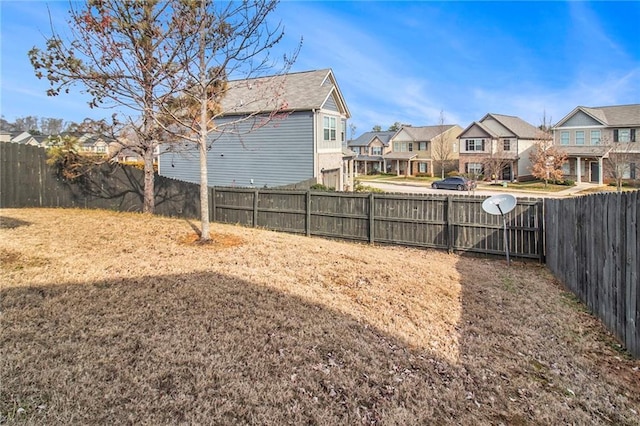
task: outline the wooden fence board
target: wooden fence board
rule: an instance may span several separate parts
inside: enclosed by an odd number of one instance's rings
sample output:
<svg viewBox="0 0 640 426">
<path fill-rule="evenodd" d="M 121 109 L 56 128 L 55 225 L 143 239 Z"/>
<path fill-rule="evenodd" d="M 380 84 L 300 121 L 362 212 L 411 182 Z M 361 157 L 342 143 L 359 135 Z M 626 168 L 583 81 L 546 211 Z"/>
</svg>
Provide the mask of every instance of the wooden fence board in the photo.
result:
<svg viewBox="0 0 640 426">
<path fill-rule="evenodd" d="M 623 342 L 632 355 L 640 357 L 640 331 L 638 327 L 640 299 L 638 289 L 640 285 L 638 270 L 640 247 L 639 215 L 640 193 L 636 191 L 622 194 L 599 194 L 560 200 L 545 199 L 545 215 L 546 264 L 555 275 Z"/>
</svg>

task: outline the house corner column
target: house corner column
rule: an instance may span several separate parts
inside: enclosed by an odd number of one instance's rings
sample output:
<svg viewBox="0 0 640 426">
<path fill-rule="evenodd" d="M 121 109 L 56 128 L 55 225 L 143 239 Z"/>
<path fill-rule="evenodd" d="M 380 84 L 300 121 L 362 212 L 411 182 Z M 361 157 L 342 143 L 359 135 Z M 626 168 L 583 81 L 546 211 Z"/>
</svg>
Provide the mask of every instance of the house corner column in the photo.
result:
<svg viewBox="0 0 640 426">
<path fill-rule="evenodd" d="M 355 190 L 354 183 L 355 183 L 354 178 L 354 172 L 355 174 L 354 166 L 355 160 L 351 159 L 348 164 L 349 172 L 349 182 L 350 190 L 353 191 Z"/>
<path fill-rule="evenodd" d="M 598 179 L 598 183 L 599 185 L 603 185 L 603 177 L 604 173 L 603 162 L 603 157 L 599 157 L 598 160 L 599 175 Z"/>
<path fill-rule="evenodd" d="M 577 182 L 579 185 L 582 181 L 581 177 L 581 157 L 577 157 L 576 164 L 576 168 Z"/>
</svg>

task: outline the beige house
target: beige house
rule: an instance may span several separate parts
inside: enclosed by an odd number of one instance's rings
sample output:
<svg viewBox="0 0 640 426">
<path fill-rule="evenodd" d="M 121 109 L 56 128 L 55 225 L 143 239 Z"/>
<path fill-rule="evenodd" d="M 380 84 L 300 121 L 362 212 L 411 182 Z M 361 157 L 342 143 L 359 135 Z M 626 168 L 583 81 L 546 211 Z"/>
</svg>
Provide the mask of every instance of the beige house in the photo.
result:
<svg viewBox="0 0 640 426">
<path fill-rule="evenodd" d="M 603 184 L 606 177 L 613 177 L 615 168 L 623 179 L 639 179 L 640 153 L 640 104 L 597 107 L 577 107 L 561 120 L 553 128 L 554 144 L 566 152 L 568 160 L 565 164 L 563 172 L 566 177 L 577 182 L 591 182 Z"/>
<path fill-rule="evenodd" d="M 463 131 L 459 125 L 436 125 L 434 126 L 404 126 L 391 137 L 391 152 L 383 155 L 386 171 L 400 175 L 412 176 L 419 175 L 440 175 L 444 169 L 444 173 L 453 170 L 457 170 L 459 155 L 457 136 Z"/>
</svg>

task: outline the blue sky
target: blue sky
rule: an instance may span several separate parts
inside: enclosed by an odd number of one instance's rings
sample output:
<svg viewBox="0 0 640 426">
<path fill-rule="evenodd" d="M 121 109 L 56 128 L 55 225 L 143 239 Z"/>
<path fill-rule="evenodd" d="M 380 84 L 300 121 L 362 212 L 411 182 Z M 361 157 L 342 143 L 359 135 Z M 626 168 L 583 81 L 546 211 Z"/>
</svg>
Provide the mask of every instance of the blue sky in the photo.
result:
<svg viewBox="0 0 640 426">
<path fill-rule="evenodd" d="M 444 113 L 445 121 L 465 127 L 490 112 L 518 116 L 535 125 L 539 125 L 544 111 L 556 122 L 577 106 L 598 106 L 640 103 L 640 37 L 636 26 L 640 19 L 640 2 L 478 2 L 472 1 L 450 2 L 359 2 L 338 1 L 328 2 L 282 1 L 272 18 L 281 20 L 285 28 L 285 38 L 274 55 L 290 50 L 302 37 L 304 42 L 293 71 L 332 68 L 352 115 L 350 122 L 356 126 L 356 136 L 379 124 L 385 129 L 395 121 L 417 125 L 438 125 L 440 110 Z M 32 115 L 78 121 L 86 117 L 97 118 L 109 117 L 114 111 L 89 108 L 79 90 L 52 98 L 46 96 L 47 83 L 36 78 L 27 57 L 27 51 L 35 45 L 43 48 L 45 35 L 50 35 L 47 6 L 58 28 L 64 28 L 68 3 L 64 1 L 0 1 L 1 25 L 1 45 L 0 106 L 2 115 L 9 121 L 21 116 Z"/>
</svg>

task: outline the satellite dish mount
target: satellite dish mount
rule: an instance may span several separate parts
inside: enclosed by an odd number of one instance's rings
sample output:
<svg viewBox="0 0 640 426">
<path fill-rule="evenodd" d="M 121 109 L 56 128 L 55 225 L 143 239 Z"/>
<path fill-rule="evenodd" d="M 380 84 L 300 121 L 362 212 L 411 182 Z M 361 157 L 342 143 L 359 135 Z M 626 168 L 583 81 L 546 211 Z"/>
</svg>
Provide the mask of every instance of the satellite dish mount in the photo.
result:
<svg viewBox="0 0 640 426">
<path fill-rule="evenodd" d="M 507 194 L 493 195 L 482 202 L 482 207 L 484 211 L 492 215 L 498 215 L 502 216 L 503 222 L 504 244 L 504 248 L 508 267 L 510 263 L 509 252 L 509 245 L 506 221 L 505 215 L 515 208 L 517 201 L 513 195 Z"/>
</svg>

